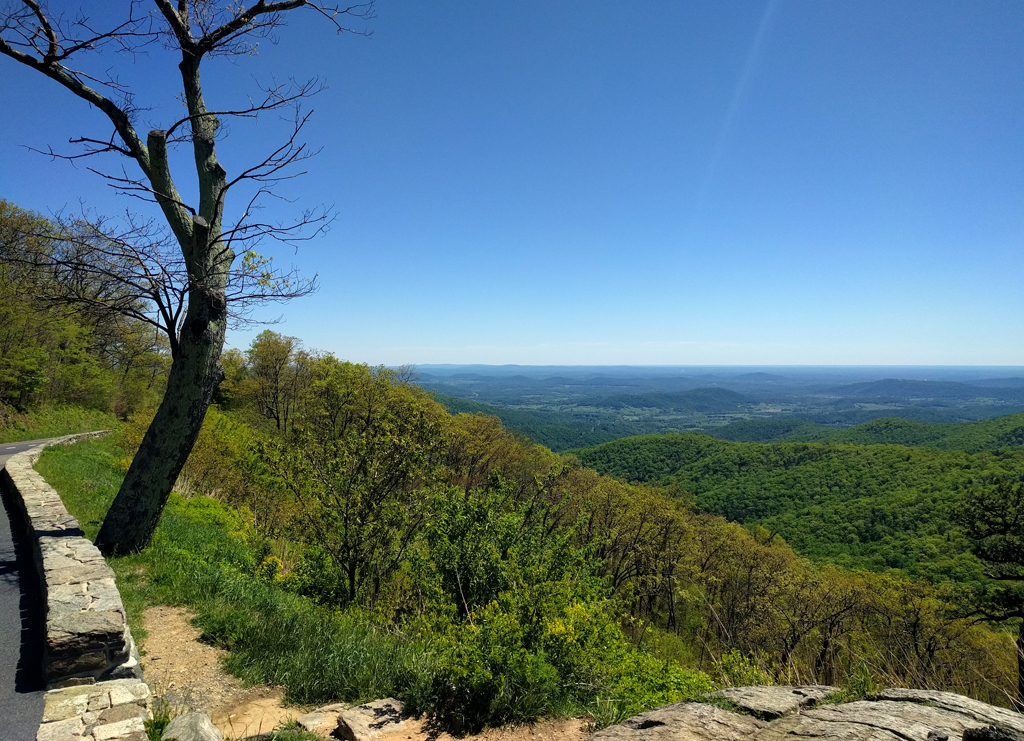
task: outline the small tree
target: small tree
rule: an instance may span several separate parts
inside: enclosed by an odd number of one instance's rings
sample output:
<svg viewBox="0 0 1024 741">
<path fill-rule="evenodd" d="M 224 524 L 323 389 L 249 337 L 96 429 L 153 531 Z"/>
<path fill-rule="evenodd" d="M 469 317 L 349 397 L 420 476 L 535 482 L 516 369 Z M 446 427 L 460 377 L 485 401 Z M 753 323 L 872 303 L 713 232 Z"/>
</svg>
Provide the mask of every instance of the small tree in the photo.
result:
<svg viewBox="0 0 1024 741">
<path fill-rule="evenodd" d="M 0 53 L 42 74 L 104 114 L 114 130 L 109 136 L 77 138 L 84 150 L 68 158 L 108 154 L 131 159 L 132 167 L 103 175 L 122 192 L 158 204 L 175 252 L 146 253 L 129 228 L 123 251 L 110 254 L 109 267 L 100 270 L 146 288 L 148 298 L 163 296 L 163 306 L 179 308 L 159 320 L 171 338 L 173 359 L 164 398 L 98 535 L 97 543 L 105 553 L 130 553 L 148 546 L 169 493 L 197 437 L 208 405 L 223 372 L 219 361 L 228 322 L 232 267 L 238 258 L 259 261 L 251 249 L 252 242 L 268 236 L 285 240 L 299 238 L 303 226 L 323 226 L 327 214 L 308 210 L 292 225 L 275 225 L 258 218 L 261 199 L 310 153 L 297 139 L 310 114 L 299 111 L 301 101 L 319 89 L 315 79 L 301 85 L 270 85 L 240 109 L 219 110 L 206 105 L 200 72 L 204 58 L 245 55 L 283 23 L 285 13 L 301 8 L 312 9 L 340 31 L 349 30 L 339 21 L 346 16 L 368 17 L 372 5 L 341 7 L 314 0 L 258 1 L 250 5 L 212 0 L 154 0 L 152 14 L 141 13 L 141 0 L 130 1 L 119 23 L 99 29 L 82 10 L 73 18 L 48 12 L 37 0 L 20 0 L 0 11 Z M 187 110 L 185 116 L 143 136 L 135 128 L 140 112 L 133 93 L 121 82 L 106 58 L 94 71 L 86 71 L 81 58 L 96 52 L 136 52 L 150 44 L 170 50 L 181 79 L 180 97 Z M 218 160 L 216 151 L 222 117 L 255 118 L 264 112 L 292 110 L 291 130 L 280 145 L 231 177 Z M 191 148 L 196 202 L 186 203 L 167 152 L 178 144 Z M 249 184 L 241 217 L 233 223 L 224 219 L 228 195 Z M 84 262 L 72 256 L 68 265 L 92 264 L 95 239 L 71 240 L 93 254 Z M 142 242 L 154 243 L 148 234 Z"/>
<path fill-rule="evenodd" d="M 331 357 L 320 360 L 319 380 L 312 384 L 305 420 L 293 440 L 264 447 L 264 457 L 298 503 L 300 526 L 295 533 L 300 539 L 328 555 L 339 581 L 338 598 L 347 605 L 361 598 L 371 605 L 378 599 L 391 576 L 400 568 L 426 517 L 429 498 L 422 490 L 438 482 L 446 440 L 447 413 L 426 392 L 400 379 L 394 370 L 340 362 Z"/>
<path fill-rule="evenodd" d="M 987 577 L 992 581 L 978 597 L 974 614 L 992 622 L 1013 622 L 1017 624 L 1017 702 L 1024 705 L 1024 631 L 1020 622 L 1024 619 L 1024 483 L 1001 480 L 992 488 L 970 490 L 956 513 L 972 543 L 972 552 L 985 563 Z"/>
</svg>

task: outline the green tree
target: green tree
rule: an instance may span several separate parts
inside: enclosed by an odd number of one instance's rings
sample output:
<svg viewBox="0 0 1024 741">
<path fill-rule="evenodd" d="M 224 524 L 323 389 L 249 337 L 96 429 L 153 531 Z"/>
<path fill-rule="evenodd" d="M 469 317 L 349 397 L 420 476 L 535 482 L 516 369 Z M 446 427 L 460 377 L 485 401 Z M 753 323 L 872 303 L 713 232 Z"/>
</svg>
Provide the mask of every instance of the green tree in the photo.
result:
<svg viewBox="0 0 1024 741">
<path fill-rule="evenodd" d="M 382 367 L 373 368 L 328 358 L 321 360 L 320 379 L 312 385 L 305 424 L 290 441 L 264 446 L 263 455 L 300 505 L 299 523 L 294 536 L 329 556 L 341 583 L 339 597 L 345 605 L 361 599 L 372 605 L 379 598 L 390 576 L 401 567 L 424 521 L 429 497 L 423 493 L 439 480 L 439 466 L 445 446 L 446 411 L 421 389 L 398 379 L 395 371 Z"/>
<path fill-rule="evenodd" d="M 995 622 L 1013 622 L 1017 627 L 1017 702 L 1024 705 L 1024 629 L 1021 622 L 1024 618 L 1024 483 L 1003 479 L 992 488 L 974 489 L 968 492 L 957 512 L 957 517 L 971 540 L 973 552 L 984 562 L 986 569 L 985 575 L 991 580 L 977 597 L 976 614 Z"/>
<path fill-rule="evenodd" d="M 248 391 L 259 414 L 274 422 L 278 433 L 285 434 L 294 426 L 313 376 L 315 361 L 311 354 L 302 349 L 301 343 L 297 338 L 284 336 L 266 329 L 256 337 L 246 354 L 249 380 Z"/>
<path fill-rule="evenodd" d="M 248 55 L 259 39 L 270 38 L 286 12 L 305 7 L 317 12 L 341 31 L 344 14 L 366 17 L 370 5 L 343 8 L 311 0 L 219 4 L 211 0 L 154 0 L 155 13 L 139 15 L 137 2 L 110 28 L 95 28 L 84 11 L 73 17 L 49 14 L 36 0 L 21 0 L 0 10 L 0 53 L 42 74 L 105 115 L 114 132 L 79 138 L 85 149 L 79 156 L 111 153 L 131 160 L 132 167 L 107 176 L 120 190 L 156 202 L 170 235 L 154 234 L 152 226 L 132 224 L 119 236 L 84 227 L 68 243 L 75 247 L 57 267 L 138 287 L 159 307 L 153 321 L 167 331 L 173 359 L 163 400 L 96 540 L 105 553 L 132 553 L 148 545 L 173 484 L 199 433 L 207 407 L 223 372 L 219 361 L 227 327 L 233 265 L 239 260 L 242 287 L 274 285 L 275 275 L 251 248 L 252 240 L 264 237 L 296 238 L 301 227 L 326 218 L 309 211 L 292 226 L 276 227 L 255 216 L 260 200 L 285 174 L 286 168 L 308 155 L 298 136 L 308 116 L 297 109 L 302 98 L 317 91 L 315 81 L 296 86 L 270 85 L 245 108 L 225 111 L 207 107 L 200 71 L 203 61 L 211 56 Z M 171 91 L 186 107 L 186 116 L 142 135 L 135 127 L 139 112 L 133 92 L 120 82 L 107 57 L 92 71 L 84 54 L 136 50 L 149 46 L 168 50 L 180 75 L 181 89 Z M 228 115 L 245 118 L 292 108 L 295 122 L 281 146 L 232 177 L 216 158 L 222 118 Z M 193 164 L 188 188 L 179 189 L 182 173 L 173 168 L 167 150 L 180 142 L 190 146 Z M 248 187 L 240 220 L 224 222 L 229 193 Z M 72 298 L 102 306 L 88 290 Z M 197 202 L 185 202 L 189 191 L 197 193 Z"/>
</svg>

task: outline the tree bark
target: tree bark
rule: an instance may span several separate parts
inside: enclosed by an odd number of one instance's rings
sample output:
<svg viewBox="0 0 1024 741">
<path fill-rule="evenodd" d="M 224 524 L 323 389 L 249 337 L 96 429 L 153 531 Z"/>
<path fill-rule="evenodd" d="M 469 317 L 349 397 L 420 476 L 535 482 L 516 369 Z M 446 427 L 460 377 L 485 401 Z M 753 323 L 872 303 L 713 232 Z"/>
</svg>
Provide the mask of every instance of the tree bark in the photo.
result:
<svg viewBox="0 0 1024 741">
<path fill-rule="evenodd" d="M 100 530 L 96 544 L 105 555 L 124 555 L 141 551 L 149 545 L 171 490 L 195 443 L 214 392 L 224 375 L 220 360 L 227 322 L 223 290 L 195 287 L 190 292 L 188 310 L 169 375 L 165 395 Z"/>
</svg>

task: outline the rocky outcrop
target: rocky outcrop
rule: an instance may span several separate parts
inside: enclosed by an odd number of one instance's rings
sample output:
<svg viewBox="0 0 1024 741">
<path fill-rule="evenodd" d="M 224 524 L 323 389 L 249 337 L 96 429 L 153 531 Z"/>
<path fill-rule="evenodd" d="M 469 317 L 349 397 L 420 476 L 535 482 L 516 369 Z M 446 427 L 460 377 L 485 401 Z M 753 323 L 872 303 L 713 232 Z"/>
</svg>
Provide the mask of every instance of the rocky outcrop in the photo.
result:
<svg viewBox="0 0 1024 741">
<path fill-rule="evenodd" d="M 44 447 L 107 434 L 100 432 L 66 436 L 13 456 L 7 462 L 3 472 L 3 484 L 12 491 L 12 499 L 20 510 L 24 527 L 33 545 L 35 560 L 46 602 L 47 621 L 44 672 L 49 689 L 110 679 L 141 678 L 141 668 L 112 570 L 106 564 L 98 549 L 84 537 L 77 520 L 68 513 L 58 495 L 32 468 Z"/>
<path fill-rule="evenodd" d="M 698 703 L 679 703 L 659 708 L 636 716 L 618 725 L 606 728 L 590 737 L 592 741 L 692 741 L 743 741 L 756 737 L 757 733 L 766 728 L 768 724 L 752 716 L 724 710 L 713 705 Z"/>
<path fill-rule="evenodd" d="M 754 741 L 788 741 L 792 739 L 841 741 L 1024 741 L 1024 716 L 1011 710 L 996 707 L 952 693 L 903 689 L 887 690 L 864 700 L 842 704 L 820 704 L 829 694 L 827 686 L 734 688 L 715 693 L 741 708 L 736 712 L 705 703 L 677 703 L 639 715 L 619 725 L 604 729 L 591 737 L 592 741 L 649 741 L 710 741 L 714 739 L 750 739 Z"/>
</svg>

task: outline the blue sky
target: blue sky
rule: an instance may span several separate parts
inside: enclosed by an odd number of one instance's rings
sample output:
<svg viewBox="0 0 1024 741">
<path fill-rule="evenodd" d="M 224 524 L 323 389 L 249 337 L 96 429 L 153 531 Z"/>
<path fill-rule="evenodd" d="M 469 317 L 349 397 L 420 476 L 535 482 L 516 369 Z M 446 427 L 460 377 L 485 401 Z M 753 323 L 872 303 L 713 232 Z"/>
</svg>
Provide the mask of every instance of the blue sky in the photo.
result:
<svg viewBox="0 0 1024 741">
<path fill-rule="evenodd" d="M 291 14 L 277 45 L 261 44 L 258 57 L 210 61 L 205 69 L 208 105 L 237 104 L 259 79 L 318 76 L 330 87 L 309 103 L 316 110 L 305 139 L 323 151 L 306 165 L 309 174 L 281 189 L 295 204 L 273 203 L 267 214 L 282 219 L 301 207 L 332 203 L 339 217 L 328 234 L 298 250 L 265 244 L 263 249 L 321 279 L 319 294 L 261 313 L 285 318 L 275 329 L 347 359 L 371 363 L 1024 365 L 1024 7 L 1018 2 L 650 2 L 633 5 L 605 2 L 382 2 L 368 38 L 334 34 L 310 12 Z M 102 116 L 30 71 L 1 58 L 0 197 L 44 213 L 84 202 L 101 213 L 117 213 L 127 206 L 87 170 L 31 153 L 21 146 L 63 145 L 74 134 L 106 134 Z M 148 58 L 91 60 L 123 69 L 146 106 L 143 130 L 178 118 L 173 60 L 157 47 Z M 231 123 L 220 157 L 231 174 L 279 139 L 282 128 L 267 120 Z M 238 332 L 228 342 L 244 348 L 253 334 Z"/>
</svg>

